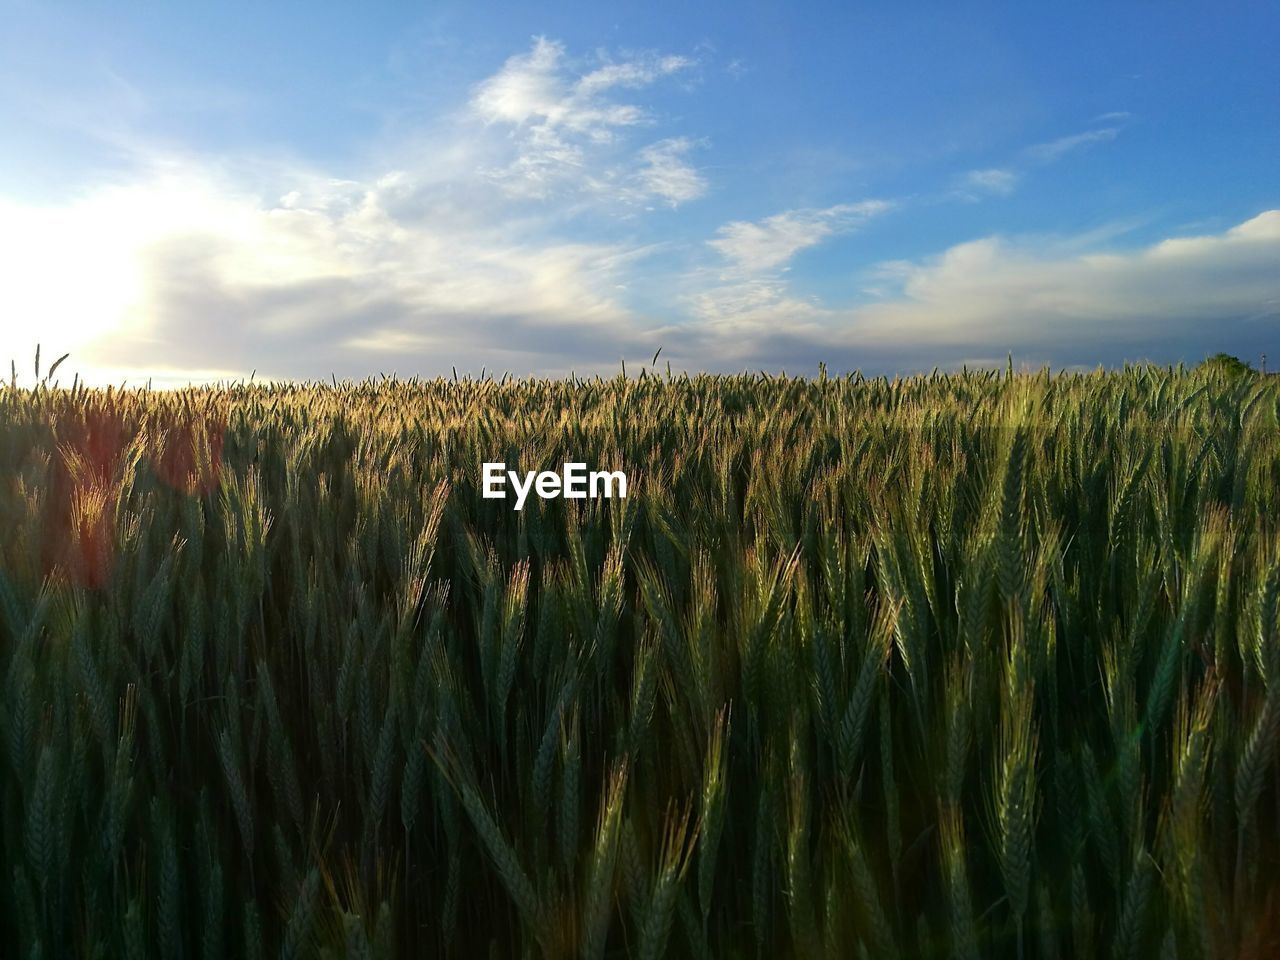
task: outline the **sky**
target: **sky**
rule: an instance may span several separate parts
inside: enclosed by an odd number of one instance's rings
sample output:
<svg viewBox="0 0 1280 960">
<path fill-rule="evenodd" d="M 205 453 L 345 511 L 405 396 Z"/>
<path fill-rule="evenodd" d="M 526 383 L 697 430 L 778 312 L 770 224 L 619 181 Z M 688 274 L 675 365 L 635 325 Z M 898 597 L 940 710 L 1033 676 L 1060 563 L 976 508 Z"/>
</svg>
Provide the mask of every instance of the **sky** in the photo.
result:
<svg viewBox="0 0 1280 960">
<path fill-rule="evenodd" d="M 550 376 L 617 373 L 653 363 L 679 370 L 900 373 L 1003 364 L 1073 370 L 1134 362 L 1193 363 L 1218 350 L 1280 366 L 1280 5 L 1260 2 L 984 3 L 434 3 L 430 4 L 0 2 L 0 355 L 30 379 L 35 346 L 90 382 L 175 384 L 225 379 L 318 379 L 490 372 Z"/>
</svg>

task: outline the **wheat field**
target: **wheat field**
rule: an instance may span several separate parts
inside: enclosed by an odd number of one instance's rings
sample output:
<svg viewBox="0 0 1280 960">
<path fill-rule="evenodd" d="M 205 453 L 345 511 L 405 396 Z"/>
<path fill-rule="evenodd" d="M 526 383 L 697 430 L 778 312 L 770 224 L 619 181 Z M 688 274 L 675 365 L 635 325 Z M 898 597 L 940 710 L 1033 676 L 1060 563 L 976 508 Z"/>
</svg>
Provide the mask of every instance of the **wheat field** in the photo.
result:
<svg viewBox="0 0 1280 960">
<path fill-rule="evenodd" d="M 180 392 L 0 387 L 0 955 L 7 958 L 426 957 L 493 958 L 1269 958 L 1280 952 L 1280 386 L 1265 378 L 1136 367 L 1088 374 L 977 372 L 896 379 L 652 375 L 555 381 L 481 378 L 192 388 Z M 525 471 L 576 461 L 629 472 L 627 499 L 511 503 L 481 498 L 480 463 L 494 459 Z"/>
</svg>

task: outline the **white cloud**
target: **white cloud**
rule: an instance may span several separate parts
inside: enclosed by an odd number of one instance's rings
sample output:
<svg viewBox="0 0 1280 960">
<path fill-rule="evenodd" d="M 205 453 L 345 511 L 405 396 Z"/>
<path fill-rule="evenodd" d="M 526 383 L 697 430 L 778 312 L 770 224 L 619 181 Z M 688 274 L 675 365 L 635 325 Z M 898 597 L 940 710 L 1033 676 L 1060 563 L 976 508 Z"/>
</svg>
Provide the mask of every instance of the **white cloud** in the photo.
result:
<svg viewBox="0 0 1280 960">
<path fill-rule="evenodd" d="M 461 117 L 406 143 L 368 169 L 336 171 L 256 158 L 193 157 L 143 146 L 131 152 L 137 168 L 57 206 L 0 200 L 0 360 L 29 358 L 38 339 L 49 357 L 71 350 L 63 375 L 78 371 L 100 381 L 162 373 L 167 382 L 261 372 L 261 377 L 361 376 L 375 370 L 434 373 L 488 367 L 546 374 L 609 370 L 620 357 L 648 357 L 659 344 L 673 361 L 693 368 L 804 367 L 911 369 L 1016 352 L 1060 365 L 1150 355 L 1176 359 L 1221 349 L 1243 354 L 1280 333 L 1280 211 L 1268 211 L 1225 232 L 1168 239 L 1141 249 L 1116 249 L 1125 223 L 1054 242 L 989 237 L 954 246 L 935 257 L 884 264 L 862 286 L 869 300 L 856 305 L 823 303 L 788 282 L 787 267 L 800 252 L 860 227 L 892 206 L 881 200 L 788 210 L 759 220 L 728 221 L 682 265 L 677 241 L 663 248 L 668 273 L 655 272 L 653 246 L 615 239 L 570 216 L 681 205 L 705 194 L 709 185 L 691 159 L 704 142 L 655 130 L 657 118 L 629 94 L 689 69 L 687 58 L 649 54 L 593 62 L 575 73 L 562 46 L 541 39 L 472 90 Z M 969 171 L 967 187 L 999 194 L 1030 168 L 1116 135 L 1107 127 L 1040 145 L 1009 166 Z M 624 292 L 650 307 L 650 317 L 623 300 Z M 555 195 L 558 204 L 527 204 L 523 198 Z"/>
<path fill-rule="evenodd" d="M 955 246 L 931 261 L 899 265 L 902 299 L 861 309 L 856 322 L 860 334 L 878 337 L 926 336 L 942 343 L 959 342 L 988 344 L 1081 341 L 1096 350 L 1108 343 L 1144 338 L 1155 347 L 1163 337 L 1212 336 L 1217 325 L 1264 317 L 1280 296 L 1280 272 L 1273 268 L 1280 260 L 1280 211 L 1268 211 L 1219 235 L 1168 239 L 1140 250 L 1063 256 L 991 237 Z"/>
<path fill-rule="evenodd" d="M 689 58 L 677 55 L 649 55 L 633 60 L 607 64 L 581 77 L 574 85 L 574 92 L 579 97 L 589 97 L 616 86 L 635 89 L 650 84 L 663 77 L 692 68 L 694 62 Z"/>
<path fill-rule="evenodd" d="M 787 211 L 755 222 L 735 221 L 719 227 L 716 238 L 707 242 L 738 270 L 754 274 L 782 267 L 801 250 L 814 246 L 832 235 L 850 231 L 872 217 L 889 209 L 890 203 L 880 200 L 869 200 L 857 203 L 837 205 L 823 209 L 803 209 Z"/>
<path fill-rule="evenodd" d="M 891 209 L 891 203 L 881 200 L 869 200 L 817 209 L 793 209 L 755 222 L 735 221 L 721 226 L 709 244 L 727 263 L 717 270 L 699 269 L 688 275 L 684 299 L 704 338 L 716 340 L 712 353 L 723 360 L 738 355 L 753 339 L 784 327 L 792 335 L 823 335 L 822 323 L 830 312 L 815 299 L 795 295 L 784 278 L 790 261 L 797 254 L 833 236 L 855 230 L 866 221 Z"/>
<path fill-rule="evenodd" d="M 1126 113 L 1114 112 L 1095 118 L 1095 123 L 1106 122 L 1112 125 L 1065 136 L 1025 148 L 1014 162 L 995 167 L 971 170 L 958 177 L 952 195 L 955 199 L 975 201 L 986 195 L 1006 196 L 1012 194 L 1029 168 L 1051 164 L 1070 154 L 1097 144 L 1113 140 L 1119 136 L 1123 125 L 1130 115 Z"/>
<path fill-rule="evenodd" d="M 633 158 L 618 159 L 614 153 L 624 133 L 632 128 L 652 125 L 656 120 L 648 109 L 610 96 L 616 90 L 637 90 L 690 68 L 694 62 L 684 56 L 645 54 L 607 63 L 575 77 L 567 62 L 563 45 L 539 36 L 529 52 L 511 57 L 497 73 L 474 88 L 469 106 L 474 116 L 486 125 L 509 127 L 513 155 L 505 164 L 487 169 L 488 177 L 513 196 L 543 199 L 562 189 L 613 195 L 613 185 L 622 181 L 653 182 L 658 189 L 651 194 L 668 203 L 698 196 L 690 191 L 698 176 L 691 168 L 673 169 L 677 151 L 668 147 L 666 157 L 640 153 L 640 172 L 629 177 L 619 169 L 635 162 Z M 660 172 L 645 176 L 655 157 L 682 180 L 678 185 Z M 621 191 L 614 199 L 626 199 L 628 191 Z M 676 138 L 666 144 L 686 142 Z"/>
<path fill-rule="evenodd" d="M 73 351 L 66 370 L 113 380 L 128 370 L 225 376 L 259 367 L 265 376 L 304 376 L 386 369 L 399 357 L 420 369 L 509 361 L 513 370 L 585 368 L 644 340 L 646 325 L 618 300 L 636 260 L 651 254 L 645 245 L 564 234 L 566 222 L 586 210 L 600 217 L 686 202 L 703 194 L 707 183 L 688 160 L 698 142 L 678 135 L 631 146 L 628 130 L 658 125 L 648 109 L 619 97 L 690 68 L 687 57 L 643 53 L 614 61 L 599 53 L 580 75 L 570 71 L 562 45 L 542 39 L 473 89 L 462 112 L 389 145 L 368 169 L 343 175 L 277 159 L 185 155 L 135 138 L 123 143 L 133 166 L 108 185 L 83 185 L 73 200 L 54 206 L 0 199 L 0 359 L 30 357 L 37 339 L 49 350 Z M 557 203 L 531 207 L 520 200 L 555 193 Z M 496 191 L 485 172 L 497 169 L 507 191 Z"/>
<path fill-rule="evenodd" d="M 1030 159 L 1044 163 L 1052 162 L 1071 152 L 1099 143 L 1113 140 L 1120 134 L 1120 128 L 1112 126 L 1061 137 L 1051 141 L 1031 146 L 1026 150 L 1026 154 Z"/>
<path fill-rule="evenodd" d="M 610 357 L 636 320 L 616 299 L 617 281 L 646 250 L 609 243 L 568 242 L 517 226 L 399 218 L 392 213 L 409 176 L 402 173 L 358 183 L 297 172 L 278 203 L 266 203 L 207 166 L 190 163 L 146 171 L 130 184 L 105 188 L 57 209 L 0 202 L 0 257 L 7 279 L 0 287 L 0 359 L 30 357 L 37 339 L 50 351 L 73 352 L 65 370 L 105 381 L 158 368 L 226 371 L 260 369 L 267 376 L 318 376 L 345 365 L 348 372 L 383 368 L 412 345 L 414 366 L 436 355 L 462 366 L 491 352 L 495 342 L 512 351 L 511 358 L 535 367 L 571 348 Z"/>
<path fill-rule="evenodd" d="M 1253 358 L 1280 334 L 1280 210 L 1270 210 L 1219 234 L 1167 239 L 1136 250 L 1080 253 L 1073 238 L 1050 243 L 989 237 L 959 244 L 928 260 L 887 262 L 878 269 L 882 295 L 876 301 L 841 310 L 799 301 L 784 288 L 762 289 L 755 301 L 717 303 L 704 298 L 717 339 L 745 364 L 757 365 L 767 359 L 796 366 L 796 358 L 871 369 L 928 369 L 935 365 L 954 366 L 974 357 L 1002 357 L 1008 352 L 1061 366 L 1152 359 L 1162 362 L 1198 359 L 1219 349 Z"/>
<path fill-rule="evenodd" d="M 707 185 L 703 176 L 684 159 L 694 145 L 688 138 L 681 137 L 663 140 L 652 144 L 640 151 L 639 156 L 640 165 L 636 175 L 642 193 L 658 198 L 672 207 L 696 199 L 705 193 Z"/>
<path fill-rule="evenodd" d="M 728 223 L 711 243 L 726 262 L 685 276 L 684 317 L 661 328 L 620 301 L 620 288 L 647 282 L 648 247 L 556 240 L 530 227 L 396 214 L 418 182 L 406 171 L 357 181 L 294 170 L 268 204 L 212 167 L 166 160 L 130 184 L 104 188 L 57 209 L 0 202 L 0 254 L 7 276 L 0 288 L 0 358 L 28 359 L 38 338 L 48 356 L 73 351 L 64 369 L 104 381 L 242 376 L 257 367 L 261 376 L 363 375 L 374 369 L 429 373 L 486 366 L 523 373 L 604 370 L 663 345 L 675 364 L 707 369 L 853 367 L 875 370 L 926 369 L 1009 352 L 1062 366 L 1143 358 L 1192 359 L 1220 349 L 1253 357 L 1280 333 L 1280 210 L 1268 211 L 1220 233 L 1169 238 L 1138 249 L 1098 251 L 1115 233 L 1046 240 L 987 237 L 956 245 L 933 258 L 881 264 L 870 303 L 845 307 L 827 305 L 792 288 L 783 269 L 793 255 L 886 209 L 879 200 L 787 212 L 753 223 Z"/>
<path fill-rule="evenodd" d="M 1009 195 L 1015 190 L 1019 177 L 1014 170 L 995 168 L 989 168 L 969 171 L 962 179 L 962 188 L 971 191 L 999 195 Z"/>
<path fill-rule="evenodd" d="M 637 125 L 648 117 L 639 106 L 610 102 L 601 95 L 615 86 L 634 88 L 646 85 L 686 64 L 683 58 L 674 57 L 654 62 L 627 62 L 608 65 L 572 81 L 566 74 L 563 44 L 538 37 L 531 52 L 510 57 L 500 71 L 477 86 L 471 100 L 473 111 L 488 124 L 500 122 L 529 127 L 546 134 L 554 130 L 568 130 L 599 140 L 610 138 L 614 127 Z"/>
</svg>

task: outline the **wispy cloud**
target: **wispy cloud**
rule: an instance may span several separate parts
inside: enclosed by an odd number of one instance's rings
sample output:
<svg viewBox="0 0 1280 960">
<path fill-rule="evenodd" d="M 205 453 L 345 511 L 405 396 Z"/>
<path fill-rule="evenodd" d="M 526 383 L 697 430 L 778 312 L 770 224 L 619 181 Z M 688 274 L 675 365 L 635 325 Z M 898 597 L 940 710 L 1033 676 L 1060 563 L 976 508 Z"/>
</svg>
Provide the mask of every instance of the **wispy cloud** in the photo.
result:
<svg viewBox="0 0 1280 960">
<path fill-rule="evenodd" d="M 635 157 L 618 157 L 615 150 L 626 131 L 655 123 L 650 110 L 615 96 L 618 91 L 637 90 L 689 69 L 694 62 L 685 56 L 649 54 L 604 63 L 587 72 L 574 75 L 562 44 L 539 36 L 529 52 L 510 57 L 497 73 L 476 86 L 468 107 L 483 124 L 509 129 L 513 156 L 504 164 L 487 169 L 488 177 L 513 195 L 543 199 L 561 188 L 600 192 L 619 182 L 654 185 L 653 195 L 661 201 L 678 203 L 698 196 L 696 172 L 683 163 L 677 171 L 674 163 L 688 147 L 688 140 L 675 139 L 652 145 Z M 638 163 L 642 168 L 630 177 L 620 166 Z M 655 165 L 662 165 L 671 176 L 652 170 Z"/>
<path fill-rule="evenodd" d="M 721 226 L 708 244 L 724 261 L 718 268 L 693 270 L 687 279 L 685 300 L 693 318 L 704 327 L 703 336 L 725 335 L 731 340 L 781 324 L 796 334 L 822 318 L 828 311 L 815 299 L 795 294 L 785 277 L 791 261 L 801 251 L 809 249 L 836 235 L 848 233 L 893 208 L 889 201 L 874 199 L 822 208 L 789 210 L 757 221 L 734 221 Z M 717 344 L 713 353 L 721 357 L 735 354 L 738 344 Z"/>
<path fill-rule="evenodd" d="M 710 146 L 693 131 L 676 129 L 654 108 L 656 85 L 691 72 L 691 58 L 663 53 L 573 58 L 561 44 L 541 38 L 461 95 L 456 111 L 357 168 L 336 169 L 260 156 L 196 155 L 121 135 L 129 169 L 56 205 L 0 199 L 0 359 L 29 356 L 36 338 L 54 353 L 72 350 L 70 369 L 105 379 L 163 371 L 172 379 L 241 375 L 254 368 L 271 377 L 360 376 L 375 370 L 434 373 L 483 367 L 552 374 L 613 369 L 620 357 L 650 356 L 659 344 L 677 365 L 704 369 L 859 367 L 872 371 L 924 368 L 1016 352 L 1062 364 L 1125 356 L 1178 357 L 1221 348 L 1243 353 L 1280 334 L 1280 211 L 1268 211 L 1232 229 L 1131 249 L 1119 246 L 1126 223 L 1060 240 L 982 237 L 923 258 L 883 264 L 868 278 L 848 264 L 849 283 L 864 281 L 862 302 L 824 302 L 795 282 L 789 268 L 804 251 L 861 228 L 895 207 L 879 199 L 786 210 L 655 245 L 641 221 L 652 209 L 690 204 L 712 189 L 696 160 Z M 1042 166 L 1118 136 L 1123 117 L 1102 117 L 1102 126 L 1031 147 L 1007 162 L 964 173 L 955 182 L 975 196 L 1006 194 Z"/>
<path fill-rule="evenodd" d="M 289 179 L 297 187 L 272 204 L 213 169 L 172 164 L 160 166 L 134 184 L 106 189 L 55 210 L 0 203 L 0 253 L 8 278 L 0 291 L 0 356 L 27 357 L 36 336 L 52 351 L 73 350 L 71 369 L 108 379 L 168 370 L 169 380 L 243 374 L 256 366 L 267 376 L 362 375 L 373 369 L 429 373 L 486 366 L 523 373 L 604 370 L 663 345 L 676 364 L 705 369 L 812 369 L 820 359 L 835 369 L 904 370 L 1014 354 L 1063 366 L 1112 358 L 1191 359 L 1220 348 L 1250 356 L 1280 336 L 1280 210 L 1268 211 L 1223 232 L 1169 239 L 1138 249 L 1115 249 L 1116 233 L 1046 240 L 988 237 L 953 246 L 934 257 L 881 264 L 872 300 L 856 306 L 831 306 L 792 288 L 784 268 L 796 254 L 889 209 L 882 201 L 867 201 L 728 224 L 709 242 L 722 263 L 693 273 L 682 291 L 683 315 L 662 325 L 629 307 L 619 289 L 650 279 L 647 246 L 557 240 L 535 230 L 398 217 L 400 181 L 394 176 L 365 181 L 339 180 L 301 171 Z"/>
<path fill-rule="evenodd" d="M 618 347 L 638 342 L 627 330 L 641 326 L 616 296 L 618 283 L 646 253 L 645 247 L 559 240 L 536 232 L 395 218 L 395 180 L 333 184 L 331 190 L 294 190 L 272 205 L 205 168 L 189 167 L 148 177 L 55 210 L 4 205 L 0 212 L 0 254 L 13 278 L 0 287 L 0 356 L 27 356 L 37 336 L 53 349 L 71 350 L 81 372 L 113 378 L 121 372 L 168 368 L 243 372 L 255 367 L 272 376 L 304 376 L 394 368 L 406 359 L 416 368 L 443 365 L 443 357 L 460 366 L 507 363 L 515 370 L 613 357 Z"/>
<path fill-rule="evenodd" d="M 696 145 L 687 136 L 663 140 L 646 147 L 639 152 L 639 166 L 636 176 L 642 195 L 649 195 L 674 207 L 702 196 L 707 188 L 706 180 L 685 158 Z"/>
<path fill-rule="evenodd" d="M 975 201 L 985 196 L 1007 196 L 1012 194 L 1032 168 L 1052 164 L 1071 154 L 1117 138 L 1131 115 L 1123 112 L 1113 112 L 1095 118 L 1094 123 L 1109 123 L 1110 125 L 1060 137 L 1053 140 L 1032 145 L 1023 149 L 1017 158 L 999 166 L 970 170 L 958 176 L 952 194 L 955 199 Z"/>
<path fill-rule="evenodd" d="M 597 239 L 609 231 L 586 229 L 565 236 L 564 220 L 585 205 L 602 221 L 619 209 L 686 204 L 706 191 L 706 181 L 689 160 L 701 142 L 686 136 L 652 137 L 662 120 L 632 94 L 691 67 L 690 58 L 653 52 L 614 59 L 600 52 L 575 73 L 563 45 L 542 38 L 473 88 L 461 113 L 392 150 L 374 168 L 345 175 L 277 159 L 192 155 L 139 138 L 126 138 L 132 169 L 58 207 L 0 200 L 0 356 L 26 356 L 35 337 L 73 352 L 83 374 L 182 368 L 199 375 L 257 368 L 273 376 L 315 376 L 346 364 L 348 373 L 393 367 L 406 356 L 419 369 L 436 356 L 458 366 L 509 363 L 513 370 L 557 369 L 614 360 L 629 345 L 647 350 L 643 321 L 618 300 L 626 280 L 651 249 L 634 241 Z M 561 203 L 530 208 L 525 199 L 555 194 Z M 633 144 L 631 134 L 642 128 L 651 135 Z"/>
<path fill-rule="evenodd" d="M 1167 339 L 1175 343 L 1198 337 L 1207 345 L 1234 325 L 1266 314 L 1266 304 L 1280 298 L 1280 275 L 1272 269 L 1280 256 L 1280 211 L 1268 211 L 1218 235 L 1168 239 L 1135 251 L 1058 256 L 994 238 L 957 245 L 935 260 L 902 266 L 900 301 L 865 308 L 858 316 L 859 334 L 877 340 L 923 335 L 938 344 L 1034 345 L 1059 349 L 1078 342 L 1095 351 L 1107 344 L 1127 344 L 1157 354 Z"/>
<path fill-rule="evenodd" d="M 759 221 L 734 221 L 720 227 L 715 238 L 707 242 L 735 268 L 748 273 L 760 273 L 782 267 L 800 251 L 818 244 L 832 235 L 852 230 L 870 218 L 889 209 L 890 203 L 882 200 L 869 200 L 856 203 L 841 204 L 822 209 L 797 209 L 774 215 Z"/>
<path fill-rule="evenodd" d="M 1020 176 L 1015 170 L 998 168 L 988 168 L 970 171 L 961 178 L 961 190 L 973 193 L 1004 196 L 1012 193 L 1016 187 Z"/>
<path fill-rule="evenodd" d="M 1048 243 L 990 237 L 959 244 L 930 259 L 881 264 L 877 276 L 884 286 L 879 300 L 843 310 L 809 304 L 801 310 L 784 298 L 757 304 L 741 324 L 728 321 L 701 331 L 705 350 L 707 332 L 714 328 L 718 345 L 742 365 L 754 366 L 768 362 L 806 368 L 823 359 L 835 367 L 892 370 L 955 366 L 980 357 L 1003 357 L 1006 352 L 1059 366 L 1098 363 L 1102 358 L 1161 361 L 1194 360 L 1221 349 L 1253 357 L 1280 336 L 1280 275 L 1273 267 L 1280 259 L 1280 210 L 1270 210 L 1219 234 L 1172 238 L 1139 249 L 1080 253 L 1073 237 Z"/>
<path fill-rule="evenodd" d="M 1061 137 L 1044 143 L 1036 144 L 1026 149 L 1026 156 L 1031 160 L 1042 163 L 1054 162 L 1069 153 L 1097 144 L 1114 140 L 1120 133 L 1119 126 L 1110 126 Z"/>
</svg>

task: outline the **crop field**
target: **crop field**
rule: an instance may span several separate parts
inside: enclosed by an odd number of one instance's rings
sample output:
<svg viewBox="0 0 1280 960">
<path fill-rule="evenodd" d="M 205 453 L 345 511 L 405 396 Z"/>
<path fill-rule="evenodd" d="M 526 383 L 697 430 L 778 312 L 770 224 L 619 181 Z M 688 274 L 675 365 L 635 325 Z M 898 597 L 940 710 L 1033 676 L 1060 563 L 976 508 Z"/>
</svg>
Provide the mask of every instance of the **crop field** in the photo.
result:
<svg viewBox="0 0 1280 960">
<path fill-rule="evenodd" d="M 978 372 L 897 379 L 650 375 L 566 381 L 473 379 L 193 388 L 181 392 L 0 387 L 0 955 L 6 958 L 429 957 L 488 958 L 1273 958 L 1280 950 L 1280 386 L 1271 378 L 1138 367 L 1090 374 Z M 481 463 L 552 471 L 569 459 L 629 475 L 627 498 L 513 502 L 482 498 Z"/>
</svg>

